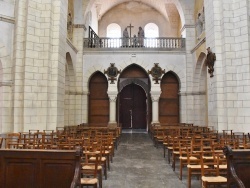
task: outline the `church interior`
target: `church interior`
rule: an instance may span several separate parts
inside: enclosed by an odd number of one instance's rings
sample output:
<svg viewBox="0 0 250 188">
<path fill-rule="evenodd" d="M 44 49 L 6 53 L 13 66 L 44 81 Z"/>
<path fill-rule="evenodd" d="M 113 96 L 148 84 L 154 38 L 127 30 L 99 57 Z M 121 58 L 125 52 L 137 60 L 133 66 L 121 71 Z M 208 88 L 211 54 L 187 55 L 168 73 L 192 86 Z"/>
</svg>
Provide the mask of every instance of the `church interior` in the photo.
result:
<svg viewBox="0 0 250 188">
<path fill-rule="evenodd" d="M 125 188 L 208 187 L 213 184 L 217 187 L 250 187 L 247 172 L 250 168 L 248 162 L 250 158 L 250 58 L 250 0 L 89 0 L 0 0 L 0 170 L 6 176 L 0 177 L 0 187 L 37 187 L 80 187 L 91 186 L 96 187 Z M 19 174 L 16 180 L 12 180 L 14 174 Z M 55 168 L 60 169 L 61 173 L 57 174 Z M 45 176 L 51 181 L 44 181 Z"/>
</svg>

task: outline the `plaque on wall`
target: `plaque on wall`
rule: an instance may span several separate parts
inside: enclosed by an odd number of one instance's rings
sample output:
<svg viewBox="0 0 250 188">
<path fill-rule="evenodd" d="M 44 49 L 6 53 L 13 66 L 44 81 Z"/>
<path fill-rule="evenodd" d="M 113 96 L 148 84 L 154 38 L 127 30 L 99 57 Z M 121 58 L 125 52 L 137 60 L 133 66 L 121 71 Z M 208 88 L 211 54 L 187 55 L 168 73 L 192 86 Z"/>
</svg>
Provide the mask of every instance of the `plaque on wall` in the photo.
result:
<svg viewBox="0 0 250 188">
<path fill-rule="evenodd" d="M 118 70 L 116 66 L 115 68 L 115 63 L 110 63 L 110 68 L 109 66 L 107 70 L 104 70 L 104 74 L 107 74 L 109 78 L 110 82 L 111 80 L 110 84 L 114 84 L 114 82 L 116 79 L 116 78 L 121 71 Z"/>
<path fill-rule="evenodd" d="M 159 63 L 155 63 L 155 64 L 154 68 L 153 66 L 150 72 L 148 69 L 148 74 L 151 74 L 153 78 L 153 79 L 155 82 L 155 84 L 159 84 L 159 80 L 161 80 L 162 73 L 163 75 L 165 72 L 165 68 L 163 71 L 162 69 L 159 65 Z"/>
</svg>

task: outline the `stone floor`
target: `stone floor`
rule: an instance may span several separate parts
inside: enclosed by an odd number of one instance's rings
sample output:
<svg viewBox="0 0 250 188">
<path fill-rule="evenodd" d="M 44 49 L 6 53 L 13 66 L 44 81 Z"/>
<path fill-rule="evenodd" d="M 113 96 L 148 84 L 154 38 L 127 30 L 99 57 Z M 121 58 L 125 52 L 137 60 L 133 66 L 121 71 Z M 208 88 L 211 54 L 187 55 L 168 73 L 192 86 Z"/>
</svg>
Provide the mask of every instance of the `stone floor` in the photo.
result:
<svg viewBox="0 0 250 188">
<path fill-rule="evenodd" d="M 179 173 L 179 167 L 177 162 L 176 168 L 176 172 L 173 171 L 170 165 L 167 161 L 163 156 L 163 148 L 159 147 L 158 149 L 154 146 L 152 141 L 147 133 L 123 133 L 122 135 L 120 144 L 115 152 L 115 155 L 113 163 L 111 163 L 111 169 L 108 173 L 108 179 L 103 181 L 103 188 L 187 188 L 187 172 L 185 168 L 183 175 L 183 179 L 181 182 L 178 177 Z M 195 176 L 192 180 L 192 188 L 201 188 L 200 180 L 197 180 Z"/>
</svg>

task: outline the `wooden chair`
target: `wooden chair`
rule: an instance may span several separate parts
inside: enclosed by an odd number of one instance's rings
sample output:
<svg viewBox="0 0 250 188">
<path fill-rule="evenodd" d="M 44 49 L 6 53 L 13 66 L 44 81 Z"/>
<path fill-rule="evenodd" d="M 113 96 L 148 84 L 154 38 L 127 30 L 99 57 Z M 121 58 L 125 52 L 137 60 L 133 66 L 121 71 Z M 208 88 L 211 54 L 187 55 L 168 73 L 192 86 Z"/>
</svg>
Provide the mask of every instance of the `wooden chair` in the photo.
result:
<svg viewBox="0 0 250 188">
<path fill-rule="evenodd" d="M 161 142 L 162 143 L 163 143 L 164 133 L 163 135 L 164 130 L 160 125 L 159 127 L 155 127 L 155 131 L 154 140 L 155 147 L 159 148 L 158 147 Z"/>
<path fill-rule="evenodd" d="M 11 133 L 7 134 L 7 135 L 5 139 L 5 148 L 8 149 L 22 149 L 24 148 L 24 144 L 23 144 L 20 142 L 21 138 L 21 133 Z"/>
<path fill-rule="evenodd" d="M 227 175 L 227 163 L 226 156 L 222 153 L 214 153 L 218 158 L 218 164 L 214 165 L 214 168 L 218 168 L 219 170 L 219 174 L 226 177 Z"/>
<path fill-rule="evenodd" d="M 219 185 L 223 184 L 226 185 L 227 183 L 227 178 L 219 175 L 220 173 L 219 164 L 220 166 L 220 158 L 221 158 L 220 154 L 215 155 L 214 153 L 213 158 L 214 156 L 213 160 L 208 160 L 201 157 L 201 173 L 202 177 L 201 178 L 202 184 L 202 188 L 206 188 L 210 185 Z M 215 165 L 216 167 L 216 168 L 214 167 Z M 208 169 L 207 167 L 208 165 Z"/>
<path fill-rule="evenodd" d="M 42 138 L 41 140 L 42 148 L 45 149 L 57 149 L 58 147 L 55 142 L 54 138 L 55 134 L 54 130 L 43 130 Z"/>
<path fill-rule="evenodd" d="M 102 137 L 102 145 L 103 145 L 105 150 L 104 155 L 107 159 L 107 164 L 109 171 L 110 169 L 110 161 L 114 160 L 113 159 L 114 148 L 113 141 L 113 137 L 111 136 L 112 137 L 106 136 L 108 137 Z"/>
<path fill-rule="evenodd" d="M 167 146 L 168 147 L 170 147 L 169 138 L 172 137 L 168 134 L 167 133 L 165 130 L 163 133 L 163 156 L 165 159 L 166 153 Z"/>
<path fill-rule="evenodd" d="M 188 178 L 187 177 L 188 184 L 188 188 L 191 188 L 191 179 L 192 175 L 196 175 L 200 176 L 201 174 L 201 157 L 203 154 L 202 146 L 196 146 L 199 147 L 199 150 L 195 150 L 195 147 L 193 146 L 192 145 L 191 150 L 187 149 L 187 158 Z M 208 168 L 208 166 L 204 165 L 204 168 Z M 197 159 L 193 159 L 192 161 L 192 157 L 194 157 Z"/>
<path fill-rule="evenodd" d="M 105 147 L 99 142 L 98 142 L 91 140 L 87 140 L 89 141 L 85 143 L 88 145 L 84 145 L 84 153 L 87 153 L 92 152 L 100 154 L 100 160 L 98 161 L 99 163 L 99 165 L 101 165 L 103 169 L 104 173 L 105 179 L 107 179 L 107 158 L 105 156 Z M 93 158 L 92 156 L 89 160 L 92 162 L 96 161 L 95 160 L 94 156 Z"/>
<path fill-rule="evenodd" d="M 194 155 L 193 157 L 191 154 L 191 156 L 188 156 L 188 155 L 189 152 L 189 155 L 190 155 L 191 151 L 191 146 L 189 146 L 188 143 L 185 147 L 184 149 L 184 147 L 180 147 L 180 154 L 179 158 L 180 164 L 180 170 L 179 179 L 182 180 L 183 171 L 183 167 L 186 165 L 188 165 L 188 161 L 190 165 L 191 164 L 198 161 L 198 158 Z M 188 151 L 188 152 L 187 154 L 187 149 Z M 189 159 L 187 158 L 189 157 Z"/>
<path fill-rule="evenodd" d="M 191 147 L 191 139 L 187 138 L 182 139 L 180 138 L 176 138 L 176 141 L 174 141 L 173 146 L 172 162 L 172 167 L 174 172 L 175 170 L 175 166 L 177 158 L 181 159 L 180 158 L 180 156 L 184 154 L 186 150 L 186 147 Z"/>
<path fill-rule="evenodd" d="M 104 171 L 105 180 L 107 180 L 107 158 L 105 156 L 105 147 L 99 144 L 97 144 L 96 147 L 97 148 L 92 151 L 100 154 L 100 159 L 98 160 L 98 164 L 102 166 Z M 91 157 L 89 160 L 92 162 L 95 162 L 96 158 L 95 160 L 95 157 Z"/>
<path fill-rule="evenodd" d="M 40 132 L 38 131 L 40 130 L 29 130 L 28 136 L 26 137 L 25 142 L 25 147 L 28 149 L 42 149 L 42 143 L 41 145 L 42 135 L 44 133 Z"/>
<path fill-rule="evenodd" d="M 85 155 L 85 161 L 82 165 L 81 176 L 82 174 L 81 183 L 81 187 L 86 186 L 92 186 L 95 188 L 97 188 L 98 180 L 98 170 L 99 172 L 102 168 L 99 167 L 99 160 L 101 160 L 101 156 L 100 153 L 94 152 L 86 152 Z M 102 183 L 101 185 L 99 181 L 99 186 L 100 188 L 102 187 Z M 101 180 L 99 176 L 99 180 L 103 181 Z M 93 159 L 91 160 L 90 160 L 91 158 Z M 94 157 L 95 160 L 93 160 Z M 102 175 L 102 172 L 101 173 Z"/>
</svg>

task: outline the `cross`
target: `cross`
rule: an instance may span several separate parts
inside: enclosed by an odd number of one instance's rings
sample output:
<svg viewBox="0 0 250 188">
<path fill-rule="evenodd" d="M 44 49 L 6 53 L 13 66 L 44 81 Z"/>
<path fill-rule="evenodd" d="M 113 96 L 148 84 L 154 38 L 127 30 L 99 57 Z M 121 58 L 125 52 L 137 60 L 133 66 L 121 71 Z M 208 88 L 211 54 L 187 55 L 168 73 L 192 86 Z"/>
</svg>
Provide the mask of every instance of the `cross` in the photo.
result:
<svg viewBox="0 0 250 188">
<path fill-rule="evenodd" d="M 129 26 L 126 26 L 129 28 L 130 34 L 130 39 L 131 37 L 131 28 L 135 26 L 132 26 L 131 24 L 131 22 Z"/>
</svg>

